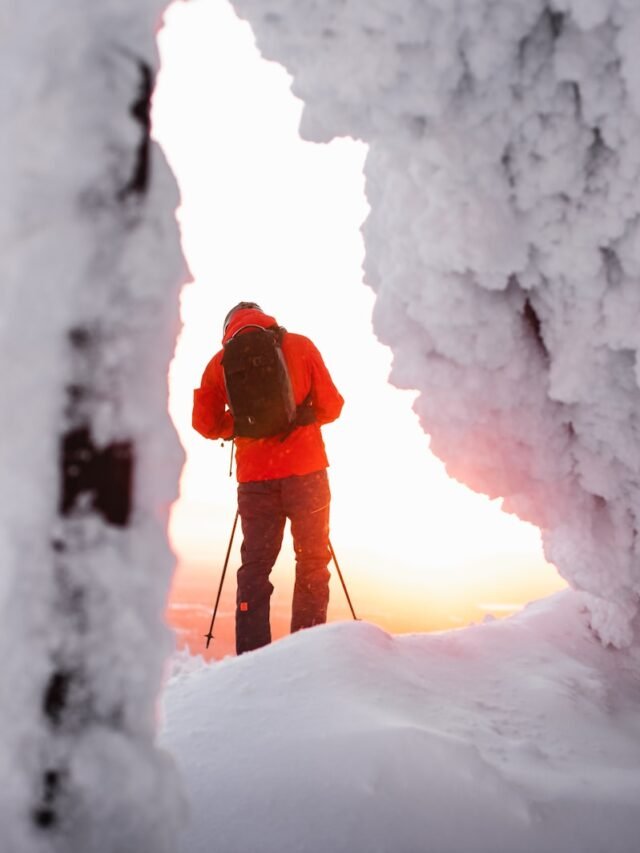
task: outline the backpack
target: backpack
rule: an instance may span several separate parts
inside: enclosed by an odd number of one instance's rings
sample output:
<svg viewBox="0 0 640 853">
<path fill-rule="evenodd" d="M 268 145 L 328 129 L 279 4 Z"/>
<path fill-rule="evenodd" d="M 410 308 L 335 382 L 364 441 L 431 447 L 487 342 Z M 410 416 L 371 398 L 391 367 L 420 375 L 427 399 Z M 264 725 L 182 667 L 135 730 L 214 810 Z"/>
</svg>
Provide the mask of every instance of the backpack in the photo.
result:
<svg viewBox="0 0 640 853">
<path fill-rule="evenodd" d="M 242 327 L 224 346 L 222 364 L 229 406 L 234 422 L 234 432 L 237 437 L 264 438 L 291 431 L 296 421 L 296 407 L 290 378 L 281 345 L 285 330 L 276 326 L 266 329 L 262 327 L 250 325 Z"/>
</svg>

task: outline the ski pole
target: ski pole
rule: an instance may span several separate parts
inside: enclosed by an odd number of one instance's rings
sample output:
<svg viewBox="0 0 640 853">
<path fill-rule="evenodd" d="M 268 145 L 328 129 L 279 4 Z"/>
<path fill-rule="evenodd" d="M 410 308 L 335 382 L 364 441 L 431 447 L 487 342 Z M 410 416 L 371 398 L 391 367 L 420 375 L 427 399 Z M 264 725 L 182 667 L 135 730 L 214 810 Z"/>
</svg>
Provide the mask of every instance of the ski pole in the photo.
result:
<svg viewBox="0 0 640 853">
<path fill-rule="evenodd" d="M 206 645 L 207 650 L 213 637 L 212 633 L 222 590 L 224 581 L 229 560 L 239 515 L 239 511 L 237 509 L 235 516 L 232 529 L 228 547 L 218 590 L 213 612 L 208 634 L 204 635 L 207 641 Z"/>
<path fill-rule="evenodd" d="M 345 593 L 350 610 L 354 620 L 356 621 L 360 621 L 356 615 L 347 589 L 346 585 L 335 554 L 333 547 L 330 541 L 328 543 L 332 559 L 335 564 L 343 589 Z"/>
</svg>

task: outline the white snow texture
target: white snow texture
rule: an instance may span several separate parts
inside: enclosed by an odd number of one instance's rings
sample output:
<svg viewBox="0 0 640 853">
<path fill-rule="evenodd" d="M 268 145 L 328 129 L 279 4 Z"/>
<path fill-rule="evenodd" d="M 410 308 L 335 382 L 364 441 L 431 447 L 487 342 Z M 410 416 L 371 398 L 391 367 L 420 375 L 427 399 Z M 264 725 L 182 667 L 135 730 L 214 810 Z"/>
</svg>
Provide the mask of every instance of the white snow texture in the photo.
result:
<svg viewBox="0 0 640 853">
<path fill-rule="evenodd" d="M 547 554 L 571 584 L 585 592 L 593 626 L 607 644 L 627 645 L 640 591 L 638 555 L 640 445 L 638 441 L 640 264 L 640 7 L 629 0 L 233 0 L 238 13 L 249 18 L 264 54 L 286 66 L 305 105 L 302 130 L 309 140 L 351 134 L 369 143 L 366 279 L 376 292 L 375 329 L 394 352 L 393 382 L 420 390 L 416 410 L 452 475 L 491 496 L 503 496 L 505 508 L 542 527 Z M 174 847 L 180 802 L 170 765 L 154 745 L 154 700 L 168 643 L 161 616 L 172 562 L 166 543 L 166 511 L 175 494 L 180 455 L 166 412 L 166 371 L 177 331 L 177 290 L 183 273 L 173 213 L 178 200 L 173 181 L 148 137 L 148 100 L 157 62 L 153 32 L 164 4 L 158 0 L 43 3 L 5 3 L 0 10 L 0 67 L 5 85 L 0 103 L 1 258 L 0 323 L 1 390 L 0 633 L 4 654 L 3 699 L 0 711 L 0 822 L 3 853 L 167 851 Z M 131 507 L 125 482 L 132 448 L 134 464 Z M 103 479 L 124 472 L 107 490 Z"/>
<path fill-rule="evenodd" d="M 0 107 L 0 178 L 4 202 L 0 216 L 0 251 L 3 267 L 0 295 L 1 422 L 0 581 L 0 633 L 3 652 L 3 683 L 0 713 L 0 849 L 5 853 L 172 850 L 179 802 L 172 763 L 154 745 L 157 692 L 171 640 L 162 615 L 173 562 L 166 540 L 167 511 L 176 494 L 181 454 L 168 417 L 166 376 L 178 329 L 178 292 L 185 275 L 174 216 L 178 200 L 176 185 L 156 147 L 148 145 L 148 106 L 157 62 L 154 32 L 164 4 L 157 0 L 55 3 L 4 4 L 0 10 L 0 69 L 4 83 Z"/>
<path fill-rule="evenodd" d="M 179 853 L 330 853 L 635 853 L 638 849 L 640 780 L 639 699 L 640 646 L 619 650 L 605 649 L 590 631 L 576 592 L 564 591 L 510 618 L 455 631 L 392 637 L 366 623 L 342 622 L 303 631 L 251 654 L 206 665 L 196 657 L 178 658 L 164 695 L 165 723 L 162 738 L 182 768 L 190 804 L 190 819 L 180 838 Z"/>
<path fill-rule="evenodd" d="M 491 497 L 504 497 L 504 508 L 541 527 L 546 554 L 572 586 L 584 591 L 593 626 L 605 643 L 628 645 L 639 594 L 640 433 L 638 428 L 640 315 L 640 66 L 640 7 L 635 0 L 330 0 L 232 0 L 236 11 L 251 22 L 264 57 L 282 63 L 293 76 L 293 90 L 305 103 L 301 129 L 307 139 L 321 141 L 347 134 L 368 142 L 367 193 L 372 212 L 364 226 L 367 281 L 377 294 L 373 323 L 378 336 L 394 350 L 393 383 L 420 390 L 415 406 L 435 453 L 444 460 L 451 475 Z"/>
</svg>

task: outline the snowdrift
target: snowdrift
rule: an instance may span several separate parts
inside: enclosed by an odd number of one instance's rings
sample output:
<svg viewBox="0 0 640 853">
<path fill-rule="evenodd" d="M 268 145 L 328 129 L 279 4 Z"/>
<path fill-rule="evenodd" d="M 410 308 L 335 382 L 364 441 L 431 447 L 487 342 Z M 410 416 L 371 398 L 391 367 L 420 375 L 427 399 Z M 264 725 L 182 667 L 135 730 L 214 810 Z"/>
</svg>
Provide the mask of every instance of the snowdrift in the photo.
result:
<svg viewBox="0 0 640 853">
<path fill-rule="evenodd" d="M 226 852 L 309 853 L 417 853 L 426 849 L 442 853 L 557 853 L 561 851 L 635 853 L 640 832 L 640 722 L 636 711 L 640 693 L 640 644 L 623 651 L 605 650 L 590 631 L 580 594 L 567 591 L 530 607 L 516 617 L 443 634 L 391 636 L 366 623 L 339 623 L 299 633 L 255 653 L 209 665 L 188 656 L 176 659 L 165 693 L 163 742 L 180 765 L 191 807 L 179 850 L 200 853 L 214 849 Z"/>
<path fill-rule="evenodd" d="M 640 511 L 639 349 L 640 341 L 640 62 L 640 9 L 634 0 L 424 0 L 388 0 L 318 3 L 313 0 L 232 0 L 235 9 L 251 23 L 265 58 L 282 63 L 293 76 L 293 91 L 305 102 L 301 132 L 315 142 L 349 134 L 369 143 L 366 174 L 371 214 L 364 227 L 367 281 L 376 292 L 375 331 L 394 350 L 393 383 L 421 391 L 415 407 L 437 453 L 453 476 L 491 497 L 504 497 L 504 508 L 541 527 L 547 556 L 572 585 L 588 592 L 592 624 L 605 642 L 620 646 L 630 642 L 640 589 L 639 549 Z"/>
</svg>

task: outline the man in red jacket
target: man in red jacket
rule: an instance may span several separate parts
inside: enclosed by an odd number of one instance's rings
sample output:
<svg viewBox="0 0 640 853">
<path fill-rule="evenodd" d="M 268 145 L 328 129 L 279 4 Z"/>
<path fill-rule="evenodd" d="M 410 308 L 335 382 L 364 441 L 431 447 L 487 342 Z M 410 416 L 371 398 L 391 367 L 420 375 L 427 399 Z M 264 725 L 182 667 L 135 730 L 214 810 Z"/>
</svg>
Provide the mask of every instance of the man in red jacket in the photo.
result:
<svg viewBox="0 0 640 853">
<path fill-rule="evenodd" d="M 269 576 L 281 547 L 286 518 L 290 518 L 296 561 L 296 576 L 293 596 L 291 632 L 325 622 L 329 597 L 329 517 L 330 493 L 326 469 L 328 464 L 320 427 L 339 417 L 344 402 L 334 384 L 318 350 L 307 337 L 286 332 L 280 344 L 290 377 L 296 405 L 305 411 L 300 424 L 287 433 L 266 438 L 234 437 L 234 425 L 226 390 L 222 361 L 224 350 L 220 350 L 206 366 L 200 387 L 194 391 L 193 427 L 205 437 L 212 439 L 231 439 L 235 440 L 238 487 L 238 507 L 243 533 L 241 553 L 242 564 L 237 574 L 236 649 L 239 654 L 270 643 L 270 599 L 273 589 Z M 278 328 L 275 319 L 265 314 L 256 303 L 241 302 L 231 309 L 224 322 L 223 345 L 247 327 Z"/>
</svg>

